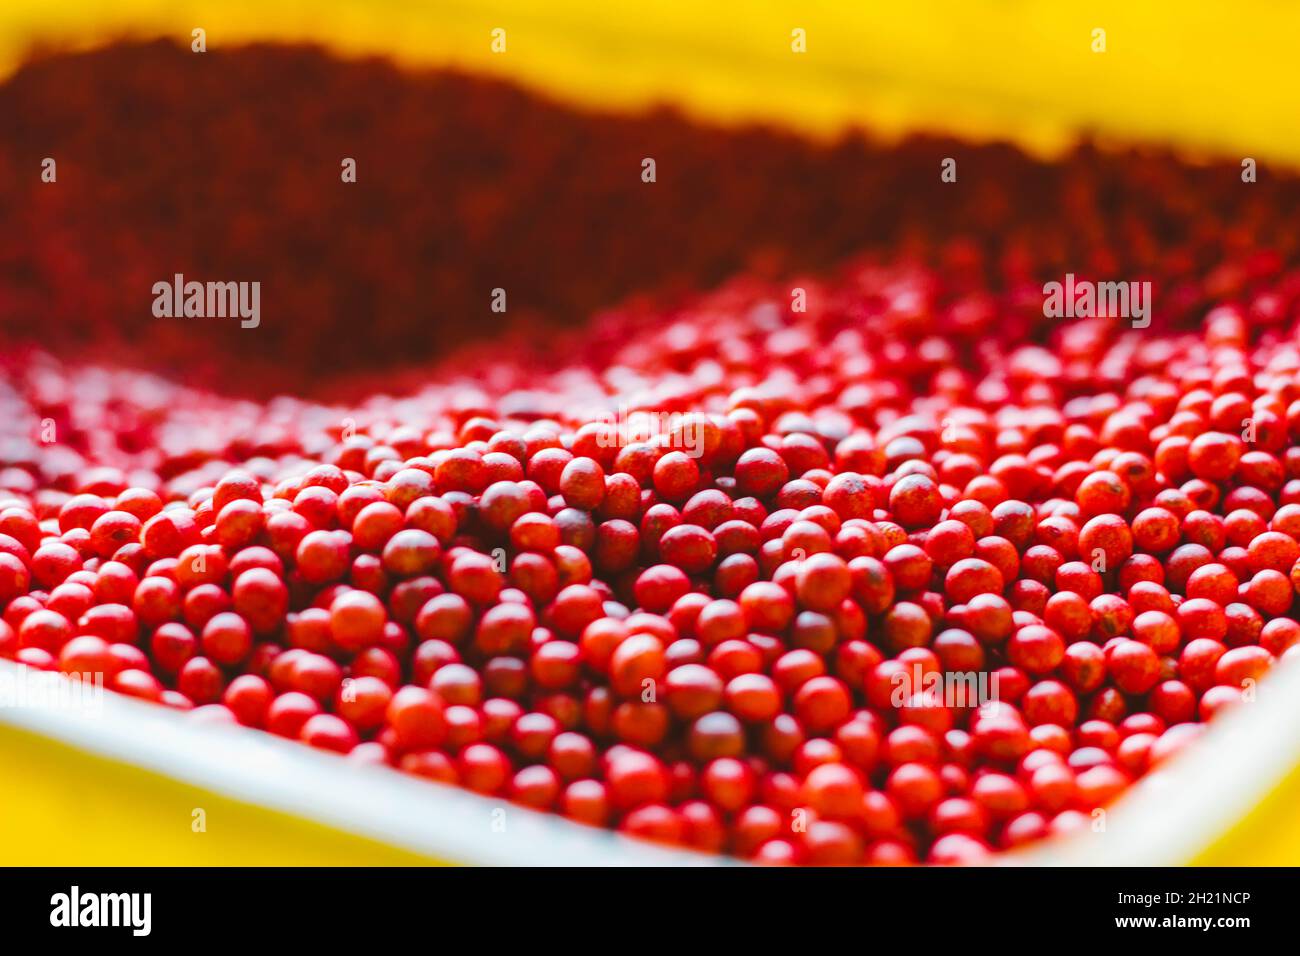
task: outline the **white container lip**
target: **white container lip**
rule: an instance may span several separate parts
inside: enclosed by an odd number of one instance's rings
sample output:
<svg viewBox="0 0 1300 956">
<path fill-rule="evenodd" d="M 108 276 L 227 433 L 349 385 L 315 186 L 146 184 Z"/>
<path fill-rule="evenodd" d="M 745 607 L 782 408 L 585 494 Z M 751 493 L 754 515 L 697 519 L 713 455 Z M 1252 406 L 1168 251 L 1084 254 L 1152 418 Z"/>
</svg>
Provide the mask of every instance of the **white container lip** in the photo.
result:
<svg viewBox="0 0 1300 956">
<path fill-rule="evenodd" d="M 230 798 L 310 820 L 441 861 L 482 865 L 585 866 L 731 865 L 740 862 L 725 857 L 659 846 L 449 786 L 417 779 L 390 768 L 352 762 L 261 731 L 189 721 L 175 711 L 106 691 L 96 714 L 50 706 L 0 706 L 0 723 L 54 739 L 89 753 L 156 773 Z M 1261 802 L 1300 762 L 1300 666 L 1280 667 L 1258 686 L 1257 699 L 1220 715 L 1203 735 L 1166 764 L 1141 779 L 1105 815 L 1103 832 L 1084 832 L 997 857 L 995 862 L 1014 865 L 1169 865 L 1189 863 Z M 23 666 L 0 659 L 0 678 L 19 679 Z M 505 830 L 493 828 L 504 809 Z"/>
</svg>

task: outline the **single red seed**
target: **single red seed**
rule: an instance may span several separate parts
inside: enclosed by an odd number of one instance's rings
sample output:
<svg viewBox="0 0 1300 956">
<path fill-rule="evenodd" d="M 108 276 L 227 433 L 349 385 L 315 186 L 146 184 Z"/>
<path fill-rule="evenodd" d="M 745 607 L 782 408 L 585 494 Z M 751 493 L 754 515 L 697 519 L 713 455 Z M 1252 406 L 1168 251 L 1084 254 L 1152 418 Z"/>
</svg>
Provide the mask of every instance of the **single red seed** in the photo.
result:
<svg viewBox="0 0 1300 956">
<path fill-rule="evenodd" d="M 420 687 L 406 686 L 395 692 L 388 706 L 386 715 L 387 723 L 394 731 L 394 743 L 403 751 L 427 750 L 437 747 L 445 736 L 446 728 L 442 704 L 436 695 Z"/>
</svg>

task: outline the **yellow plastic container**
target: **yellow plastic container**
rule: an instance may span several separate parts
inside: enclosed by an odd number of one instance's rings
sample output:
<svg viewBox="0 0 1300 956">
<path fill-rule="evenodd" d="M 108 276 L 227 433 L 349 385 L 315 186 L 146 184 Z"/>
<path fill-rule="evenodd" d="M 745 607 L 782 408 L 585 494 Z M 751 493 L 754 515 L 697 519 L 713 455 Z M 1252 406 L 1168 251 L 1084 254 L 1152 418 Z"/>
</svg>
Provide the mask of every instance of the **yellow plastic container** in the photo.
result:
<svg viewBox="0 0 1300 956">
<path fill-rule="evenodd" d="M 689 853 L 671 851 L 379 767 L 363 765 L 258 731 L 204 724 L 176 712 L 108 692 L 55 702 L 41 674 L 9 661 L 0 661 L 0 766 L 6 768 L 0 790 L 0 865 L 422 865 L 440 863 L 596 865 L 723 862 Z"/>
</svg>

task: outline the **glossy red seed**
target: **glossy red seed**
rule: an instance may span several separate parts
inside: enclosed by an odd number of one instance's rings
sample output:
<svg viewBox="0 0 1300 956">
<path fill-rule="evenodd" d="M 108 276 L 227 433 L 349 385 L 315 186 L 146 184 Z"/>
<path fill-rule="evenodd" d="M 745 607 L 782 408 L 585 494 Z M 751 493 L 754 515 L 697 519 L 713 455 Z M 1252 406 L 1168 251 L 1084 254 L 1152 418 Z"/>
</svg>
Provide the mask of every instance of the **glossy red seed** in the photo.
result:
<svg viewBox="0 0 1300 956">
<path fill-rule="evenodd" d="M 422 688 L 407 685 L 395 693 L 388 706 L 386 715 L 389 726 L 394 730 L 394 743 L 404 751 L 427 750 L 438 746 L 447 733 L 442 704 L 436 695 Z"/>
</svg>

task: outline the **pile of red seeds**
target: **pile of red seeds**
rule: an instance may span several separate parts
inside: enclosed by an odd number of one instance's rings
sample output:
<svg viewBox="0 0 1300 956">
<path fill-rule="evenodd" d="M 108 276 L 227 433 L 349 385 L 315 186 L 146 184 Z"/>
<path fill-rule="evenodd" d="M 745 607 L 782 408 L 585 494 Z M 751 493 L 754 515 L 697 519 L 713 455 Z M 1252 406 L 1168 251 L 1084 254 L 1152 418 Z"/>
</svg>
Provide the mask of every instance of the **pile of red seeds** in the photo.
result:
<svg viewBox="0 0 1300 956">
<path fill-rule="evenodd" d="M 1094 280 L 1159 280 L 1152 329 L 1195 328 L 1215 303 L 1238 301 L 1253 329 L 1280 321 L 1298 286 L 1285 267 L 1300 260 L 1300 177 L 1261 161 L 1257 183 L 1242 183 L 1240 159 L 1188 165 L 1166 150 L 1080 150 L 1064 162 L 1040 161 L 1010 147 L 928 137 L 887 146 L 855 131 L 825 145 L 776 129 L 711 127 L 662 110 L 635 114 L 577 111 L 493 79 L 436 71 L 405 71 L 381 60 L 341 60 L 320 49 L 261 45 L 194 53 L 184 44 L 125 42 L 97 50 L 46 55 L 0 83 L 0 294 L 0 356 L 22 341 L 74 360 L 146 366 L 228 394 L 337 396 L 343 376 L 379 375 L 381 389 L 445 352 L 510 327 L 531 327 L 540 342 L 633 294 L 708 289 L 731 276 L 821 275 L 853 254 L 906 254 L 930 270 L 943 295 L 912 319 L 959 349 L 987 338 L 1045 341 L 1058 323 L 1043 321 L 1041 285 L 1068 272 Z M 256 331 L 232 321 L 156 320 L 150 288 L 178 272 L 193 281 L 260 281 L 264 316 Z M 357 161 L 357 182 L 341 182 L 341 158 Z M 506 314 L 491 311 L 495 287 L 509 294 Z M 40 179 L 44 159 L 57 160 L 57 183 Z M 656 159 L 657 181 L 642 182 L 642 161 Z M 948 157 L 957 161 L 957 183 L 940 178 Z M 873 304 L 845 302 L 867 319 Z"/>
<path fill-rule="evenodd" d="M 598 318 L 589 340 L 624 342 L 600 363 L 575 343 L 572 365 L 542 376 L 526 359 L 451 358 L 419 393 L 338 408 L 285 398 L 264 406 L 220 398 L 132 372 L 66 367 L 48 356 L 9 373 L 0 519 L 0 654 L 34 667 L 105 676 L 112 689 L 211 719 L 239 722 L 318 747 L 647 838 L 774 863 L 960 862 L 1076 828 L 1243 695 L 1300 637 L 1293 613 L 1300 519 L 1300 360 L 1291 296 L 1276 304 L 1286 318 L 1260 334 L 1237 302 L 1216 305 L 1196 333 L 1161 334 L 1109 318 L 1062 323 L 1051 349 L 990 340 L 963 357 L 929 331 L 930 317 L 958 310 L 937 273 L 899 263 L 860 265 L 808 290 L 809 311 L 791 312 L 789 291 L 740 282 L 667 317 L 626 312 Z M 928 677 L 938 673 L 996 675 L 997 709 L 950 701 Z M 996 310 L 1016 304 L 987 292 L 977 300 Z"/>
</svg>

